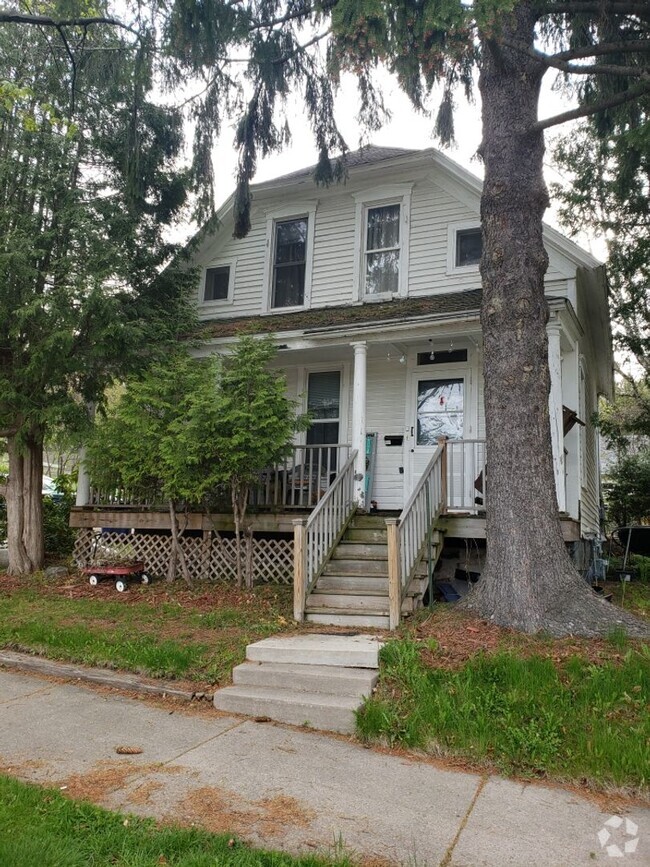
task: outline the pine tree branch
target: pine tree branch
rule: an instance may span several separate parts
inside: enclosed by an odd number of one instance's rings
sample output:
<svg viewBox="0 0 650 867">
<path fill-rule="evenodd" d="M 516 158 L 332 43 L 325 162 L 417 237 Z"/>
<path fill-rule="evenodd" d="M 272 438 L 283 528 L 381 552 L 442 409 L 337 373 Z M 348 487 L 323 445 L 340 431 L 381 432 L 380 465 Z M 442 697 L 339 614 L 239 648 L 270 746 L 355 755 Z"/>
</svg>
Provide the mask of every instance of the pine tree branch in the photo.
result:
<svg viewBox="0 0 650 867">
<path fill-rule="evenodd" d="M 540 7 L 538 13 L 539 17 L 558 14 L 579 14 L 590 13 L 600 17 L 606 14 L 625 15 L 634 15 L 647 19 L 650 14 L 647 3 L 624 0 L 596 0 L 592 3 L 587 0 L 577 0 L 577 2 L 567 2 L 549 3 Z"/>
<path fill-rule="evenodd" d="M 572 50 L 553 55 L 548 55 L 536 49 L 517 40 L 502 36 L 498 36 L 494 39 L 499 43 L 519 52 L 537 61 L 548 68 L 554 68 L 570 74 L 587 75 L 607 75 L 650 79 L 650 72 L 647 67 L 637 66 L 603 64 L 576 64 L 568 62 L 567 57 L 592 56 L 598 53 L 594 50 L 589 54 L 575 54 Z M 650 52 L 650 40 L 639 43 L 643 46 L 643 52 Z M 615 53 L 613 48 L 607 53 Z M 633 49 L 638 52 L 640 48 Z"/>
<path fill-rule="evenodd" d="M 93 25 L 108 25 L 123 29 L 140 39 L 143 35 L 134 28 L 120 20 L 112 17 L 100 16 L 63 19 L 55 19 L 48 16 L 21 13 L 0 9 L 0 23 L 13 23 L 41 27 L 49 27 L 58 30 L 67 27 L 87 27 Z"/>
<path fill-rule="evenodd" d="M 585 47 L 572 49 L 552 55 L 555 59 L 562 60 L 569 60 L 615 53 L 630 53 L 635 52 L 642 53 L 646 53 L 650 52 L 650 39 L 646 40 L 634 40 L 618 42 L 604 43 L 600 43 Z"/>
<path fill-rule="evenodd" d="M 529 127 L 526 132 L 535 133 L 571 120 L 589 116 L 634 100 L 646 94 L 650 94 L 650 82 L 643 82 L 615 96 L 556 115 L 537 122 Z"/>
</svg>

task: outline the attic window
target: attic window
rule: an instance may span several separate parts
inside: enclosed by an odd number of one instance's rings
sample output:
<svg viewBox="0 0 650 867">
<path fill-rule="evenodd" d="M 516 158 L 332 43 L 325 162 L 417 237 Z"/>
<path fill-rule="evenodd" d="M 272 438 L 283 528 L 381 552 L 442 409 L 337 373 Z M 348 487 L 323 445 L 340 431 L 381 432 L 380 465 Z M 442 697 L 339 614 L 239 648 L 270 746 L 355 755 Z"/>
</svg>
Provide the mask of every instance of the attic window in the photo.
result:
<svg viewBox="0 0 650 867">
<path fill-rule="evenodd" d="M 230 265 L 206 268 L 204 295 L 204 301 L 223 301 L 228 300 L 230 287 Z"/>
<path fill-rule="evenodd" d="M 480 227 L 467 229 L 458 230 L 456 234 L 455 263 L 455 267 L 465 267 L 479 264 L 482 253 L 482 235 Z"/>
</svg>

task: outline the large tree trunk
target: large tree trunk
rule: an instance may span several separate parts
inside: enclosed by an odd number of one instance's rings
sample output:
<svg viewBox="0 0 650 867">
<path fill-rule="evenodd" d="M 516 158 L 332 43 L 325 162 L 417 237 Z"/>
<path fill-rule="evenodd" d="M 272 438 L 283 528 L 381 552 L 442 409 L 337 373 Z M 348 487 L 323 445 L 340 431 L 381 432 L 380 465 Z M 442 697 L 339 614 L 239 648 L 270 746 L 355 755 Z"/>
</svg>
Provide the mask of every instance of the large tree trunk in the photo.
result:
<svg viewBox="0 0 650 867">
<path fill-rule="evenodd" d="M 44 561 L 44 550 L 42 488 L 43 432 L 35 427 L 21 445 L 16 435 L 7 437 L 9 461 L 9 471 L 6 494 L 7 512 L 7 534 L 9 561 L 8 570 L 11 575 L 27 575 L 42 568 Z"/>
<path fill-rule="evenodd" d="M 543 176 L 544 134 L 525 132 L 536 121 L 542 68 L 536 61 L 484 38 L 480 87 L 483 109 L 483 140 L 481 148 L 485 166 L 485 179 L 482 199 L 483 255 L 481 263 L 483 294 L 481 317 L 484 342 L 484 361 L 487 468 L 487 562 L 480 581 L 467 599 L 464 606 L 496 623 L 528 632 L 545 630 L 553 634 L 599 634 L 619 623 L 634 635 L 647 631 L 647 627 L 597 597 L 577 573 L 569 558 L 561 532 L 553 469 L 548 401 L 550 385 L 546 325 L 549 313 L 544 293 L 544 277 L 548 262 L 542 239 L 542 218 L 549 200 Z M 527 3 L 521 3 L 502 22 L 503 34 L 533 47 L 534 20 Z"/>
</svg>

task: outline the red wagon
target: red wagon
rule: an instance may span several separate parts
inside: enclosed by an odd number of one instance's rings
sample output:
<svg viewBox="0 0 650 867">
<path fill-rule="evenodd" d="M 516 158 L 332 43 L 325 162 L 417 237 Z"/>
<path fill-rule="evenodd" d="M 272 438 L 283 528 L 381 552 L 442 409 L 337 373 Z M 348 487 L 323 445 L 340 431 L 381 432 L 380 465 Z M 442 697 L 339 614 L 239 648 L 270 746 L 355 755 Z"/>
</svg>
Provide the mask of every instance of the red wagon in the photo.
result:
<svg viewBox="0 0 650 867">
<path fill-rule="evenodd" d="M 91 565 L 81 568 L 82 574 L 89 576 L 89 582 L 91 586 L 96 586 L 103 577 L 115 578 L 115 587 L 118 592 L 124 592 L 128 587 L 129 578 L 134 578 L 142 584 L 149 584 L 150 580 L 149 576 L 145 570 L 145 563 L 141 561 L 132 561 L 134 562 L 111 565 Z"/>
</svg>

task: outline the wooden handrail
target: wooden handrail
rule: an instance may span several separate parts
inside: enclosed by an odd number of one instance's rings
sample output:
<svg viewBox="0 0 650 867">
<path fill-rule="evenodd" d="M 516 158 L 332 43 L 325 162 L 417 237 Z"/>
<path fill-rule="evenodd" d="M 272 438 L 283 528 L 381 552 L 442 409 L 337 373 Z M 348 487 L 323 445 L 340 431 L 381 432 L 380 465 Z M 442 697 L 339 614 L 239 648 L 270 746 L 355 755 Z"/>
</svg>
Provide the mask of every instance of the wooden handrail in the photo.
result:
<svg viewBox="0 0 650 867">
<path fill-rule="evenodd" d="M 399 624 L 401 613 L 401 607 L 416 568 L 421 559 L 425 547 L 432 531 L 433 523 L 444 509 L 445 503 L 444 497 L 446 476 L 445 463 L 446 443 L 440 440 L 438 445 L 413 492 L 409 498 L 399 518 L 386 520 L 388 545 L 389 599 L 389 627 L 394 630 Z"/>
<path fill-rule="evenodd" d="M 346 528 L 355 510 L 354 495 L 354 463 L 357 453 L 354 449 L 336 477 L 308 519 L 294 521 L 294 619 L 300 621 L 304 619 L 305 602 L 315 583 Z"/>
</svg>

